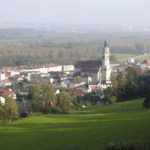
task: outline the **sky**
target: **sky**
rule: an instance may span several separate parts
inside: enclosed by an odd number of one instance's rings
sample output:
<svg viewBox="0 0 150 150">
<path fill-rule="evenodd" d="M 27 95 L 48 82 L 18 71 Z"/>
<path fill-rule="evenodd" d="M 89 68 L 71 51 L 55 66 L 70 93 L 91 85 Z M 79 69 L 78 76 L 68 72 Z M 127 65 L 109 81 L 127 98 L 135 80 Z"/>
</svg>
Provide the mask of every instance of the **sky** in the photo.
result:
<svg viewBox="0 0 150 150">
<path fill-rule="evenodd" d="M 150 26 L 150 21 L 149 17 L 150 13 L 150 0 L 0 0 L 0 22 L 9 22 L 13 21 L 15 22 L 44 23 L 50 23 L 77 24 L 81 25 L 86 24 L 97 25 L 95 24 L 120 25 L 125 25 L 146 26 Z"/>
</svg>

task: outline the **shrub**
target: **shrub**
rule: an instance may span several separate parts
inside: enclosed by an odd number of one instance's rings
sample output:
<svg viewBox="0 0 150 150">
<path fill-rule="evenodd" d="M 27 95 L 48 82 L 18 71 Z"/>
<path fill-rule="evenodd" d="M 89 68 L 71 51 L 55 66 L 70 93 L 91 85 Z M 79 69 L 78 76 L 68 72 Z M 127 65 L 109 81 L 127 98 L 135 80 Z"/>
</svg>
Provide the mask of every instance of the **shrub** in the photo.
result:
<svg viewBox="0 0 150 150">
<path fill-rule="evenodd" d="M 116 145 L 112 144 L 105 150 L 150 150 L 150 141 L 138 141 L 137 143 L 131 144 L 126 144 Z"/>
<path fill-rule="evenodd" d="M 8 114 L 5 109 L 1 106 L 0 107 L 0 125 L 2 125 L 6 124 L 7 121 L 8 123 Z"/>
<path fill-rule="evenodd" d="M 15 120 L 19 118 L 18 105 L 17 105 L 15 100 L 12 99 L 7 97 L 5 103 L 4 108 L 8 115 L 8 119 L 11 120 Z"/>
<path fill-rule="evenodd" d="M 62 112 L 61 108 L 59 107 L 53 107 L 52 109 L 51 107 L 51 112 L 55 114 L 61 114 Z"/>
<path fill-rule="evenodd" d="M 64 113 L 65 114 L 70 112 L 70 102 L 68 94 L 66 92 L 62 91 L 59 96 L 58 101 L 58 108 L 59 106 L 63 114 Z"/>
<path fill-rule="evenodd" d="M 143 103 L 143 107 L 146 108 L 150 108 L 150 94 L 148 94 L 145 98 Z"/>
<path fill-rule="evenodd" d="M 31 108 L 32 112 L 41 112 L 42 108 L 42 105 L 38 103 L 34 102 L 31 104 Z"/>
<path fill-rule="evenodd" d="M 117 97 L 113 96 L 112 95 L 109 99 L 108 97 L 109 102 L 112 104 L 116 102 L 117 101 Z"/>
<path fill-rule="evenodd" d="M 113 145 L 109 145 L 111 146 L 105 150 L 136 150 L 133 145 L 133 144 L 130 145 L 124 144 L 120 146 L 118 146 L 111 144 Z"/>
<path fill-rule="evenodd" d="M 44 114 L 47 114 L 51 113 L 51 107 L 49 106 L 44 106 L 41 108 L 41 112 Z"/>
</svg>

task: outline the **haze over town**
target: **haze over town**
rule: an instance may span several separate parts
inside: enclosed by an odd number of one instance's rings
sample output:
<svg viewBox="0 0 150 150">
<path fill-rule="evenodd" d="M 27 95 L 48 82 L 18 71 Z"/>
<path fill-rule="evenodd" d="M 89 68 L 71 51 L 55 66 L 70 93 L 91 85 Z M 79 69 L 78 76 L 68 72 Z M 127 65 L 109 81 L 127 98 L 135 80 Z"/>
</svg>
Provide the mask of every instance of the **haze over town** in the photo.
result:
<svg viewBox="0 0 150 150">
<path fill-rule="evenodd" d="M 50 0 L 12 0 L 14 1 L 6 0 L 1 0 L 0 11 L 0 27 L 21 27 L 20 24 L 24 27 L 37 27 L 38 25 L 43 23 L 48 29 L 50 25 L 57 25 L 62 26 L 67 25 L 67 26 L 71 25 L 78 26 L 89 26 L 94 28 L 98 28 L 108 26 L 114 28 L 120 27 L 128 28 L 132 30 L 135 27 L 141 27 L 145 30 L 149 30 L 150 25 L 150 21 L 148 18 L 148 14 L 150 14 L 150 10 L 149 8 L 150 4 L 150 0 L 123 0 L 125 1 L 115 0 L 112 1 L 108 0 L 54 0 L 56 1 Z"/>
</svg>

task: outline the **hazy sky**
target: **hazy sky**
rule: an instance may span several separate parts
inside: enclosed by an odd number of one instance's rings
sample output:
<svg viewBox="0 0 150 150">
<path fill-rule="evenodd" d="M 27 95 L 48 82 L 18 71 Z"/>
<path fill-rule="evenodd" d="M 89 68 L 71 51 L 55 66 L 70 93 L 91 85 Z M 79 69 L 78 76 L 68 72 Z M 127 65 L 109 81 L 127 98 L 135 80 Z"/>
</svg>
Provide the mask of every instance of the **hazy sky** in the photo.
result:
<svg viewBox="0 0 150 150">
<path fill-rule="evenodd" d="M 0 22 L 8 21 L 27 22 L 44 22 L 54 23 L 77 24 L 107 24 L 122 25 L 127 23 L 129 26 L 129 24 L 136 25 L 150 25 L 150 0 L 0 0 Z"/>
</svg>

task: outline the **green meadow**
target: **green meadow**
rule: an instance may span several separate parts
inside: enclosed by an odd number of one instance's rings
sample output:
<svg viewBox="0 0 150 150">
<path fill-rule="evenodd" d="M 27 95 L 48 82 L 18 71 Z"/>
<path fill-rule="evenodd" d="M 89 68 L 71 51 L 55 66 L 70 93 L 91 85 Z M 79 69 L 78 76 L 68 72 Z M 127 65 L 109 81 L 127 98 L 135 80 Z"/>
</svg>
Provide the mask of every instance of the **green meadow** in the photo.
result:
<svg viewBox="0 0 150 150">
<path fill-rule="evenodd" d="M 117 60 L 119 60 L 121 62 L 127 62 L 127 59 L 130 58 L 137 56 L 136 54 L 113 54 L 116 56 Z"/>
<path fill-rule="evenodd" d="M 140 63 L 144 61 L 145 59 L 150 57 L 150 54 L 149 53 L 145 54 L 140 54 L 142 55 L 138 54 L 118 54 L 114 53 L 116 54 L 112 54 L 115 55 L 118 61 L 123 62 L 127 62 L 128 58 L 133 58 L 136 60 L 134 61 L 140 62 Z"/>
<path fill-rule="evenodd" d="M 135 143 L 141 141 L 146 141 L 150 140 L 150 109 L 143 109 L 142 107 L 143 99 L 138 99 L 136 100 L 128 101 L 111 105 L 103 106 L 92 106 L 88 108 L 78 112 L 74 112 L 68 115 L 49 115 L 33 116 L 10 123 L 8 125 L 0 127 L 0 149 L 3 150 L 105 150 L 107 146 L 111 143 L 117 144 L 124 143 Z"/>
</svg>

